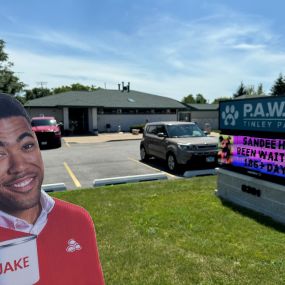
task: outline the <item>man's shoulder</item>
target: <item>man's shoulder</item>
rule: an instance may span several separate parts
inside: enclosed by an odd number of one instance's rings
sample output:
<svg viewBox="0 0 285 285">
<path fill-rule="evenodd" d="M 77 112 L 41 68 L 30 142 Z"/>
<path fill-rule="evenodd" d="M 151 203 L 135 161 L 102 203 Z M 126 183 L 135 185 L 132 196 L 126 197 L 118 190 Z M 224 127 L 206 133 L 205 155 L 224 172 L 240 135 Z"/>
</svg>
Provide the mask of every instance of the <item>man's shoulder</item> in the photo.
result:
<svg viewBox="0 0 285 285">
<path fill-rule="evenodd" d="M 80 206 L 63 200 L 55 198 L 53 198 L 55 202 L 54 208 L 52 212 L 54 212 L 55 215 L 63 217 L 67 217 L 70 219 L 74 219 L 74 218 L 86 220 L 86 218 L 89 222 L 91 219 L 90 215 L 87 210 Z"/>
</svg>

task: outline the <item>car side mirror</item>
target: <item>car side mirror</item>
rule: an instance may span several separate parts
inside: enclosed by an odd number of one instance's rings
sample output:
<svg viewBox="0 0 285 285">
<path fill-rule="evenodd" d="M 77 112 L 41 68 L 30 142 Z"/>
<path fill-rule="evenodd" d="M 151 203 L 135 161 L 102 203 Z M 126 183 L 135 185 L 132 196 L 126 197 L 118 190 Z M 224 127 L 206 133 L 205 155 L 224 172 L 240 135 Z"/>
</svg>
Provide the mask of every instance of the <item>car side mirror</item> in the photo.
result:
<svg viewBox="0 0 285 285">
<path fill-rule="evenodd" d="M 168 136 L 166 134 L 161 132 L 162 133 L 158 133 L 157 136 L 160 137 L 164 137 L 164 138 Z"/>
</svg>

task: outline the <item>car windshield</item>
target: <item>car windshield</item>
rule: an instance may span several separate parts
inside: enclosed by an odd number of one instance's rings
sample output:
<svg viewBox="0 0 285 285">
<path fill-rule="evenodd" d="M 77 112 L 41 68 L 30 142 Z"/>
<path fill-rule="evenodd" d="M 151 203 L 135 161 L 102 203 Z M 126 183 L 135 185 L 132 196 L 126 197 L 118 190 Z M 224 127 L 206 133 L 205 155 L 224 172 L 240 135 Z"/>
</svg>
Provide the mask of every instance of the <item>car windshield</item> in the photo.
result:
<svg viewBox="0 0 285 285">
<path fill-rule="evenodd" d="M 37 120 L 32 120 L 31 123 L 32 126 L 56 126 L 56 120 L 52 119 L 35 119 Z"/>
<path fill-rule="evenodd" d="M 199 137 L 204 137 L 205 135 L 203 131 L 196 125 L 192 124 L 183 124 L 179 125 L 168 125 L 167 128 L 168 134 L 170 138 L 174 138 Z"/>
</svg>

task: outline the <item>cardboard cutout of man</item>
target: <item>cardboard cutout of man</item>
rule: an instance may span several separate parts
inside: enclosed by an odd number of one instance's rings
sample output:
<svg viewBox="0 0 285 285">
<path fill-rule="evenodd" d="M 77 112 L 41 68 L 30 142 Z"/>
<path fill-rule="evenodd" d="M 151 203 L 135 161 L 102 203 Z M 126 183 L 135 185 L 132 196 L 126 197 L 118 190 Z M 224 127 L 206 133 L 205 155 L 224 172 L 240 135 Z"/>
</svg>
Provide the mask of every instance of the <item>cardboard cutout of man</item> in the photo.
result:
<svg viewBox="0 0 285 285">
<path fill-rule="evenodd" d="M 0 93 L 0 242 L 29 235 L 36 235 L 40 278 L 38 284 L 67 284 L 86 285 L 90 284 L 99 285 L 104 284 L 104 281 L 97 248 L 94 226 L 91 218 L 87 211 L 80 207 L 49 196 L 41 190 L 44 174 L 44 167 L 37 139 L 31 128 L 30 120 L 23 106 L 12 96 Z M 16 270 L 10 266 L 9 271 Z M 19 263 L 16 269 L 21 270 Z"/>
</svg>

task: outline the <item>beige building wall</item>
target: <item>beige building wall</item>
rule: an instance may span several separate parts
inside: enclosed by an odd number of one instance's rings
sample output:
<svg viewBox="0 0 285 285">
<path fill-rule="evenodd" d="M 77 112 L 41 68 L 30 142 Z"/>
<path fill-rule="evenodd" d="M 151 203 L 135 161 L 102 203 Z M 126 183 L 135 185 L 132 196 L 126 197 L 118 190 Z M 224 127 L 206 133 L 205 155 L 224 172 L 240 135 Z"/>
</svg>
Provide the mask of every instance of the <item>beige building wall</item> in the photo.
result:
<svg viewBox="0 0 285 285">
<path fill-rule="evenodd" d="M 191 121 L 193 121 L 197 123 L 202 129 L 204 129 L 206 124 L 209 124 L 212 130 L 217 130 L 219 126 L 218 125 L 218 111 L 191 111 Z"/>
<path fill-rule="evenodd" d="M 130 130 L 130 126 L 137 125 L 145 124 L 146 122 L 165 121 L 177 121 L 177 114 L 98 114 L 97 108 L 88 108 L 88 123 L 90 132 L 94 131 L 94 129 L 98 129 L 99 132 L 103 132 L 107 131 L 106 126 L 108 124 L 112 125 L 109 131 L 113 132 L 117 132 L 119 130 L 127 132 Z M 63 109 L 55 108 L 25 108 L 30 116 L 30 117 L 34 117 L 43 115 L 46 116 L 52 116 L 56 118 L 57 122 L 63 122 L 66 130 L 70 128 L 68 115 L 69 113 L 68 108 L 61 108 Z"/>
<path fill-rule="evenodd" d="M 41 115 L 48 116 L 54 116 L 58 123 L 59 122 L 63 122 L 63 111 L 60 107 L 60 109 L 56 108 L 25 108 L 31 118 L 34 117 L 43 116 Z"/>
<path fill-rule="evenodd" d="M 147 123 L 145 122 L 167 121 L 177 121 L 177 115 L 175 114 L 102 114 L 97 116 L 98 120 L 97 123 L 99 132 L 105 132 L 106 130 L 106 124 L 110 124 L 111 125 L 110 132 L 114 132 L 118 131 L 120 125 L 121 132 L 122 131 L 128 132 L 130 130 L 130 126 L 135 125 L 139 125 Z"/>
</svg>

